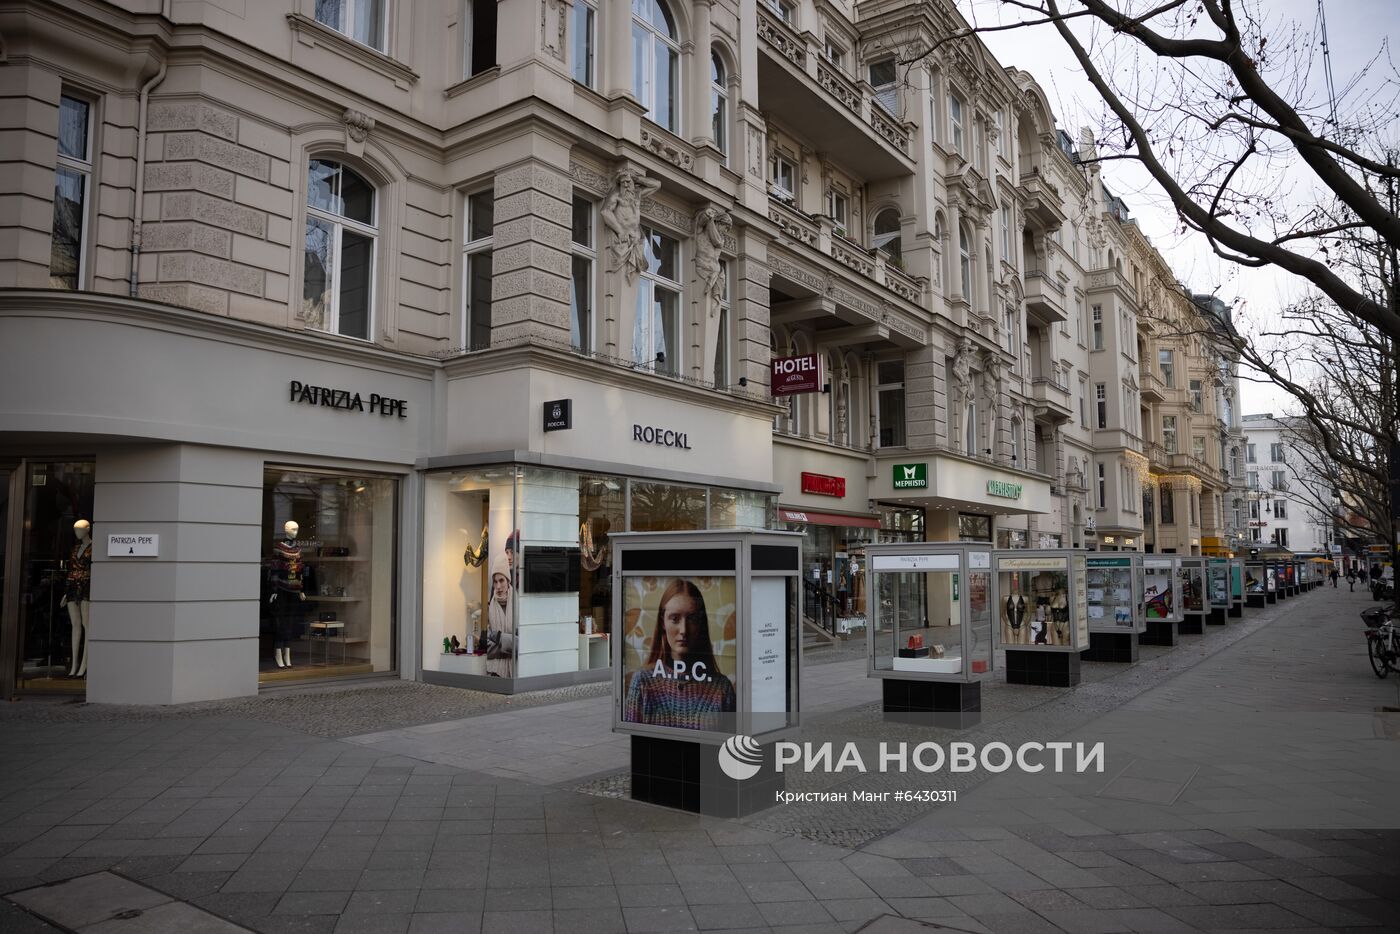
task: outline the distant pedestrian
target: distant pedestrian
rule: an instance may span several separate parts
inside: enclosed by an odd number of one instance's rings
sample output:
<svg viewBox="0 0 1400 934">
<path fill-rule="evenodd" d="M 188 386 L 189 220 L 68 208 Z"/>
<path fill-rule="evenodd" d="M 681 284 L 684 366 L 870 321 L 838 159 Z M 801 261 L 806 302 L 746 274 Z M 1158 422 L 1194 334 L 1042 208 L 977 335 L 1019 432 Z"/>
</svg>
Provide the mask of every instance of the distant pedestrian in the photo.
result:
<svg viewBox="0 0 1400 934">
<path fill-rule="evenodd" d="M 1349 584 L 1349 592 L 1354 592 L 1354 587 L 1357 575 L 1355 566 L 1350 566 L 1347 571 L 1347 577 Z"/>
<path fill-rule="evenodd" d="M 1339 574 L 1335 567 L 1330 572 L 1330 579 L 1333 587 L 1337 589 Z"/>
<path fill-rule="evenodd" d="M 1369 574 L 1370 578 L 1373 583 L 1381 578 L 1382 572 L 1380 565 L 1378 563 L 1371 565 Z"/>
</svg>

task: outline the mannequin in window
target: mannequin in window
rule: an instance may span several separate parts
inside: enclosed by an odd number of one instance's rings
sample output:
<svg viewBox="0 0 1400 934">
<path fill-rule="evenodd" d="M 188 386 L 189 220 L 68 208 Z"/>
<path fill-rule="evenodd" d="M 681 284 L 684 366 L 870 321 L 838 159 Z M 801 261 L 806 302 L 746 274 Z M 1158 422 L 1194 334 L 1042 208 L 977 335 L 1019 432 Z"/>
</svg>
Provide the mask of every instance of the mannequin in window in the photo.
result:
<svg viewBox="0 0 1400 934">
<path fill-rule="evenodd" d="M 1012 582 L 1013 592 L 1006 599 L 1004 603 L 1004 619 L 1010 630 L 1010 642 L 1017 643 L 1021 642 L 1021 631 L 1027 611 L 1027 603 L 1025 597 L 1020 593 L 1019 582 L 1019 576 L 1012 576 Z"/>
<path fill-rule="evenodd" d="M 274 623 L 274 651 L 278 668 L 292 668 L 291 640 L 300 635 L 306 594 L 303 585 L 303 560 L 300 546 L 296 542 L 300 526 L 294 520 L 284 523 L 284 538 L 274 544 L 271 565 L 272 594 L 269 599 Z"/>
<path fill-rule="evenodd" d="M 75 522 L 73 529 L 76 541 L 70 554 L 65 579 L 65 593 L 59 605 L 66 608 L 70 620 L 72 637 L 68 677 L 85 677 L 87 663 L 86 640 L 89 616 L 90 598 L 90 578 L 92 554 L 91 526 L 88 520 L 80 519 Z"/>
</svg>

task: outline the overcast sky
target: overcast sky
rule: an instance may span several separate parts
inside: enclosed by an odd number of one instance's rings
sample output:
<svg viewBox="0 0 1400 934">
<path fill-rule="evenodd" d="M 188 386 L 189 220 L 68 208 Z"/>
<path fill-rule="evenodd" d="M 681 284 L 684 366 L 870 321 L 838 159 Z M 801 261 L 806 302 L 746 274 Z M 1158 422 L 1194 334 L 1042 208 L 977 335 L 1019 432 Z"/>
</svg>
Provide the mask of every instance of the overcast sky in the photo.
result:
<svg viewBox="0 0 1400 934">
<path fill-rule="evenodd" d="M 1178 231 L 1175 216 L 1142 168 L 1133 162 L 1105 162 L 1104 177 L 1111 190 L 1124 199 L 1141 228 L 1168 260 L 1177 276 L 1197 292 L 1213 292 L 1243 310 L 1236 317 L 1242 328 L 1274 318 L 1277 309 L 1300 296 L 1304 290 L 1298 279 L 1270 269 L 1246 269 L 1216 257 L 1198 233 Z M 1052 25 L 983 33 L 981 37 L 1001 64 L 1015 66 L 1033 75 L 1046 91 L 1061 127 L 1077 140 L 1080 125 L 1098 127 L 1105 107 Z M 1360 66 L 1382 51 L 1389 57 L 1395 34 L 1400 31 L 1400 0 L 1324 0 L 1335 85 L 1342 93 Z M 1274 34 L 1284 35 L 1284 23 L 1314 34 L 1318 17 L 1318 0 L 1261 0 Z M 1287 411 L 1292 406 L 1290 397 L 1276 389 L 1241 379 L 1242 413 Z M 997 0 L 956 0 L 964 15 L 979 25 L 991 25 L 1029 16 L 1015 9 L 1003 10 Z M 1314 42 L 1306 87 L 1320 100 L 1325 99 L 1321 49 Z M 1376 82 L 1395 76 L 1387 62 L 1371 80 L 1371 86 L 1354 87 L 1343 105 L 1356 104 L 1377 90 Z M 1298 173 L 1296 185 L 1282 185 L 1296 199 L 1313 199 L 1305 177 Z M 1393 87 L 1382 90 L 1389 102 L 1395 92 Z"/>
</svg>

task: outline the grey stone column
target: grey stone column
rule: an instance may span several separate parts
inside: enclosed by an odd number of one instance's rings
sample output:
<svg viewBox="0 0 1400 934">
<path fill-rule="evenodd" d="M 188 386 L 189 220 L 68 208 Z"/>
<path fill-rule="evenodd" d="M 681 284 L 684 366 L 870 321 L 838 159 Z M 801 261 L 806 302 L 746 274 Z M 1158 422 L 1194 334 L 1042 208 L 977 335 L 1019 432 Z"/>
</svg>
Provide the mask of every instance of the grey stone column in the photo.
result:
<svg viewBox="0 0 1400 934">
<path fill-rule="evenodd" d="M 534 341 L 567 347 L 570 343 L 570 280 L 572 183 L 568 172 L 533 157 L 496 173 L 495 194 L 491 343 L 493 347 Z"/>
<path fill-rule="evenodd" d="M 753 227 L 737 228 L 739 240 L 737 258 L 734 263 L 732 312 L 733 316 L 735 358 L 731 371 L 731 379 L 736 385 L 740 377 L 747 378 L 750 391 L 758 390 L 766 399 L 771 356 L 769 306 L 769 282 L 771 274 L 767 262 L 768 238 Z"/>
<path fill-rule="evenodd" d="M 937 401 L 940 387 L 943 358 L 942 350 L 932 345 L 925 345 L 909 353 L 906 357 L 904 380 L 906 420 L 906 443 L 911 448 L 936 447 L 940 436 Z M 877 400 L 871 400 L 873 406 Z"/>
<path fill-rule="evenodd" d="M 91 616 L 89 629 L 88 700 L 101 703 L 168 704 L 249 695 L 257 693 L 262 503 L 262 458 L 255 453 L 190 445 L 161 445 L 100 453 L 97 459 Z M 108 558 L 107 535 L 118 532 L 156 533 L 159 537 L 159 556 L 152 558 Z"/>
</svg>

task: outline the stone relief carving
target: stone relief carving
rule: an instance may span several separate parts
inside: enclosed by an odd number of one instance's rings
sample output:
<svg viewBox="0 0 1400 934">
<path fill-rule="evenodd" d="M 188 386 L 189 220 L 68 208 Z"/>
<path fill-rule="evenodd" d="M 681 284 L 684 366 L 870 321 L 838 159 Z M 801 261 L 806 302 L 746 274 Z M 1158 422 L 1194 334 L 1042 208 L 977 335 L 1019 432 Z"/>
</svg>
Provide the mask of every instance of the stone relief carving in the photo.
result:
<svg viewBox="0 0 1400 934">
<path fill-rule="evenodd" d="M 695 253 L 694 266 L 700 282 L 708 317 L 713 318 L 718 314 L 724 290 L 720 253 L 724 246 L 725 235 L 732 226 L 732 218 L 728 212 L 715 205 L 708 205 L 696 214 L 694 224 Z"/>
<path fill-rule="evenodd" d="M 563 0 L 541 0 L 541 41 L 543 49 L 560 62 L 565 61 L 565 34 L 567 15 Z"/>
<path fill-rule="evenodd" d="M 654 133 L 644 126 L 641 130 L 641 142 L 643 147 L 680 168 L 687 170 L 691 169 L 693 164 L 693 156 L 688 152 L 663 135 Z"/>
<path fill-rule="evenodd" d="M 964 337 L 959 340 L 952 364 L 951 373 L 953 399 L 955 411 L 960 412 L 964 409 L 972 391 L 972 379 L 971 368 L 975 350 L 974 344 L 970 338 Z"/>
<path fill-rule="evenodd" d="M 600 194 L 607 193 L 610 185 L 608 177 L 603 173 L 599 172 L 588 166 L 577 162 L 570 162 L 570 173 L 573 180 L 583 187 Z"/>
<path fill-rule="evenodd" d="M 342 119 L 345 124 L 347 135 L 352 142 L 363 143 L 376 124 L 375 119 L 362 112 L 352 109 L 347 109 L 343 112 Z"/>
<path fill-rule="evenodd" d="M 647 263 L 641 228 L 643 198 L 660 188 L 660 181 L 648 178 L 643 171 L 625 165 L 613 173 L 611 188 L 605 200 L 600 214 L 606 227 L 613 234 L 613 243 L 609 246 L 618 269 L 622 271 L 629 286 Z"/>
</svg>

